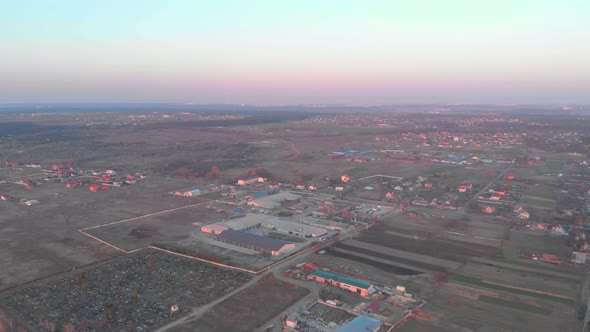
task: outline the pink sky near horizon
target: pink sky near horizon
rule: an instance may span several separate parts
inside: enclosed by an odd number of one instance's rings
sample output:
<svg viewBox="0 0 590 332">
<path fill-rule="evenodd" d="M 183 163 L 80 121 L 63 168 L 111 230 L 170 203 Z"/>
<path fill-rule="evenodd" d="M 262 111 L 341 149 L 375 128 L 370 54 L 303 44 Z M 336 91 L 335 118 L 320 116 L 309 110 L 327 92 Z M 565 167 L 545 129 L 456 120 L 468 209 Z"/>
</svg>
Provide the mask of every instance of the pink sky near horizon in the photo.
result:
<svg viewBox="0 0 590 332">
<path fill-rule="evenodd" d="M 0 53 L 0 103 L 25 102 L 168 102 L 285 104 L 320 103 L 412 103 L 435 102 L 510 103 L 590 103 L 590 9 L 590 0 L 574 0 L 563 2 L 521 0 L 470 1 L 466 0 L 420 0 L 412 1 L 378 0 L 323 1 L 309 0 L 267 2 L 260 0 L 218 2 L 173 0 L 166 2 L 144 0 L 85 2 L 63 0 L 51 5 L 27 0 L 6 4 L 0 12 L 0 44 L 5 46 Z"/>
</svg>

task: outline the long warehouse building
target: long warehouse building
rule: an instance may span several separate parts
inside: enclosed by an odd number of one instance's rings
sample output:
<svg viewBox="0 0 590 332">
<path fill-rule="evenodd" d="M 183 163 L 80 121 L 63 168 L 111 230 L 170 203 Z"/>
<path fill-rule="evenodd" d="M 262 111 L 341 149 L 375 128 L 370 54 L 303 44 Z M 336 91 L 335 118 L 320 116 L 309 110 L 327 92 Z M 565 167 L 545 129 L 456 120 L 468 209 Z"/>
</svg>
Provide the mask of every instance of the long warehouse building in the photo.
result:
<svg viewBox="0 0 590 332">
<path fill-rule="evenodd" d="M 223 242 L 266 253 L 276 256 L 295 249 L 295 244 L 288 242 L 274 239 L 264 236 L 257 235 L 247 232 L 228 229 L 223 231 L 217 236 L 217 240 Z"/>
</svg>

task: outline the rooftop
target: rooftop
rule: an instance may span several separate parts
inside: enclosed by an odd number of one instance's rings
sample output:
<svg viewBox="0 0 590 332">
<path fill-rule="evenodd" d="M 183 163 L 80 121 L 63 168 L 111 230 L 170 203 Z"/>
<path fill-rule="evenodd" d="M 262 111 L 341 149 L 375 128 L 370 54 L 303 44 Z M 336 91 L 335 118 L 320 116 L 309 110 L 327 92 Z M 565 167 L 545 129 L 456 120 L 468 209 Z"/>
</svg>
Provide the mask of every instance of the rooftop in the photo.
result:
<svg viewBox="0 0 590 332">
<path fill-rule="evenodd" d="M 342 275 L 327 271 L 320 270 L 316 270 L 311 274 L 325 279 L 335 280 L 334 281 L 342 283 L 365 289 L 371 288 L 371 284 L 369 282 L 359 279 L 347 276 Z"/>
<path fill-rule="evenodd" d="M 284 246 L 290 244 L 289 242 L 274 239 L 264 236 L 257 235 L 241 231 L 237 231 L 229 229 L 219 234 L 217 238 L 222 241 L 226 241 L 243 244 L 252 247 L 266 250 L 271 251 L 277 251 L 281 250 Z"/>
<path fill-rule="evenodd" d="M 360 332 L 375 331 L 380 328 L 382 324 L 381 321 L 366 316 L 358 316 L 346 324 L 337 331 L 340 332 Z"/>
</svg>

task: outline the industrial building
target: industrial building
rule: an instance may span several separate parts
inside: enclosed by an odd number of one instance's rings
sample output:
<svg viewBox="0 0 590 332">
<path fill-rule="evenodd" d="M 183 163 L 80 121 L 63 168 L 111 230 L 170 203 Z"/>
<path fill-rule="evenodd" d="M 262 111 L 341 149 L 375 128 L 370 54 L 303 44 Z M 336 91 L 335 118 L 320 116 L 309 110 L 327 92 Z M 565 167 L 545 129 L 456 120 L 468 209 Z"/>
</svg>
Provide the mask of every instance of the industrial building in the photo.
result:
<svg viewBox="0 0 590 332">
<path fill-rule="evenodd" d="M 280 192 L 273 195 L 260 195 L 257 197 L 254 195 L 259 193 L 249 195 L 254 199 L 247 202 L 248 205 L 268 209 L 272 209 L 280 206 L 282 201 L 294 201 L 302 197 L 299 195 L 293 194 L 289 192 Z"/>
<path fill-rule="evenodd" d="M 230 230 L 246 231 L 262 227 L 269 228 L 276 232 L 300 237 L 315 238 L 321 237 L 327 234 L 327 230 L 326 229 L 302 223 L 298 223 L 280 219 L 272 216 L 260 214 L 248 214 L 243 217 L 200 227 L 202 232 L 218 235 L 225 230 L 232 229 Z"/>
<path fill-rule="evenodd" d="M 326 271 L 320 270 L 316 270 L 308 276 L 308 279 L 327 284 L 335 286 L 361 295 L 366 297 L 372 294 L 376 291 L 373 285 L 368 282 L 367 281 Z"/>
<path fill-rule="evenodd" d="M 274 239 L 264 236 L 257 235 L 242 231 L 238 231 L 229 229 L 223 231 L 217 236 L 217 240 L 234 245 L 270 254 L 274 256 L 279 255 L 291 250 L 295 249 L 295 244 L 284 241 Z"/>
<path fill-rule="evenodd" d="M 261 183 L 265 182 L 265 179 L 261 177 L 257 177 L 249 179 L 243 180 L 245 179 L 240 179 L 237 181 L 237 185 L 241 186 L 245 186 L 250 184 L 259 183 L 259 182 Z"/>
<path fill-rule="evenodd" d="M 317 218 L 307 217 L 302 217 L 298 220 L 302 223 L 317 227 L 323 228 L 336 231 L 344 231 L 350 228 L 355 227 L 350 224 L 343 223 L 335 221 Z"/>
<path fill-rule="evenodd" d="M 355 318 L 340 328 L 337 332 L 357 332 L 361 331 L 366 332 L 375 332 L 379 330 L 382 324 L 381 321 L 365 316 L 360 315 Z"/>
<path fill-rule="evenodd" d="M 192 189 L 184 192 L 183 195 L 187 197 L 192 197 L 197 196 L 201 194 L 201 190 L 199 189 Z"/>
<path fill-rule="evenodd" d="M 301 237 L 314 238 L 318 238 L 323 236 L 327 234 L 327 230 L 323 228 L 318 227 L 302 223 L 298 223 L 280 219 L 267 216 L 265 216 L 266 218 L 261 221 L 262 226 L 268 228 L 275 230 L 277 232 Z"/>
<path fill-rule="evenodd" d="M 218 235 L 222 233 L 223 231 L 228 230 L 246 231 L 262 227 L 262 223 L 259 219 L 249 218 L 246 216 L 241 218 L 233 219 L 222 222 L 206 225 L 201 227 L 201 232 L 208 233 Z"/>
</svg>

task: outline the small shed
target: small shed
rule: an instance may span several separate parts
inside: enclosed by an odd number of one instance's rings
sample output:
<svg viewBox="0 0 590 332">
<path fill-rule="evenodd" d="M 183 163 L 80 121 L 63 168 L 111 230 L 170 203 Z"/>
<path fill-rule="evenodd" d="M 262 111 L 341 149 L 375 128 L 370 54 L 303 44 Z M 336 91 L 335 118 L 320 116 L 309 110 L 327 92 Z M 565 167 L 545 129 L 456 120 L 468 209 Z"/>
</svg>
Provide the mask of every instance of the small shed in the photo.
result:
<svg viewBox="0 0 590 332">
<path fill-rule="evenodd" d="M 286 319 L 285 321 L 285 325 L 290 328 L 296 328 L 298 324 L 298 317 L 296 312 L 292 312 L 294 313 L 289 314 Z"/>
</svg>

